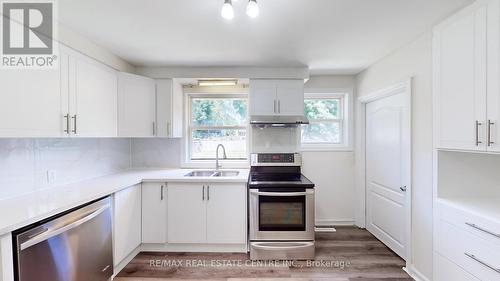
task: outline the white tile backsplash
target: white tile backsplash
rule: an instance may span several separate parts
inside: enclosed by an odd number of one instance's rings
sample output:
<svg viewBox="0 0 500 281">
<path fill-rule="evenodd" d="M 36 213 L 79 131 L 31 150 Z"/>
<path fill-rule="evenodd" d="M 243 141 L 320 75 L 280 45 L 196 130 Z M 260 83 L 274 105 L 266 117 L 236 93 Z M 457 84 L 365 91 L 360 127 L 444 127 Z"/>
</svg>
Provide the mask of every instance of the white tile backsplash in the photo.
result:
<svg viewBox="0 0 500 281">
<path fill-rule="evenodd" d="M 182 139 L 148 138 L 140 138 L 131 140 L 132 153 L 131 157 L 132 167 L 137 168 L 177 168 L 181 166 L 181 151 Z"/>
<path fill-rule="evenodd" d="M 131 167 L 130 154 L 130 139 L 116 139 L 112 138 L 94 139 L 0 139 L 0 199 L 16 196 L 52 186 L 61 185 L 115 173 Z M 47 180 L 47 173 L 50 169 L 56 172 L 56 179 L 49 184 Z"/>
</svg>

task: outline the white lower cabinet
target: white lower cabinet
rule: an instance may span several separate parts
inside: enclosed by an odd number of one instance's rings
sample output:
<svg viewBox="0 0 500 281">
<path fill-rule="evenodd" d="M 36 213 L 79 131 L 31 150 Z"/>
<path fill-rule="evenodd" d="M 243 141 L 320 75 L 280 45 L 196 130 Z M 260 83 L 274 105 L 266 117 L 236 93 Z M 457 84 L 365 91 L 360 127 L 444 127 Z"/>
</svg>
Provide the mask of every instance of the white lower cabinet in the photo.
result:
<svg viewBox="0 0 500 281">
<path fill-rule="evenodd" d="M 151 243 L 162 244 L 167 243 L 167 196 L 166 183 L 142 183 L 142 243 Z"/>
<path fill-rule="evenodd" d="M 114 262 L 115 266 L 121 262 L 137 248 L 141 243 L 141 185 L 138 184 L 118 192 L 114 194 Z"/>
<path fill-rule="evenodd" d="M 194 244 L 198 243 L 211 244 L 242 244 L 246 243 L 246 188 L 244 183 L 170 183 L 168 187 L 168 240 L 169 244 Z"/>
</svg>

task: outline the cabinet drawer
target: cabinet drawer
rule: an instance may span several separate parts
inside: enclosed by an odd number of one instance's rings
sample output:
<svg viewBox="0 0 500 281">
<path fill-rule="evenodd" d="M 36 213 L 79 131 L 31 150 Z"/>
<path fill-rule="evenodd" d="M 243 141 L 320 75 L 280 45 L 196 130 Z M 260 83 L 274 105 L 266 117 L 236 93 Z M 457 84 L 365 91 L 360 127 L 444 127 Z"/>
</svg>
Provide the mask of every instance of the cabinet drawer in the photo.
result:
<svg viewBox="0 0 500 281">
<path fill-rule="evenodd" d="M 437 251 L 442 255 L 458 265 L 479 279 L 490 281 L 500 280 L 500 246 L 492 243 L 444 220 L 440 220 L 438 225 L 437 244 Z"/>
<path fill-rule="evenodd" d="M 440 203 L 438 206 L 438 214 L 441 219 L 449 222 L 454 225 L 491 243 L 500 247 L 500 222 L 495 221 L 463 210 L 446 204 Z"/>
<path fill-rule="evenodd" d="M 434 256 L 434 269 L 435 267 L 434 280 L 437 281 L 447 281 L 451 280 L 456 281 L 481 281 L 463 270 L 463 269 L 446 258 L 436 253 Z"/>
</svg>

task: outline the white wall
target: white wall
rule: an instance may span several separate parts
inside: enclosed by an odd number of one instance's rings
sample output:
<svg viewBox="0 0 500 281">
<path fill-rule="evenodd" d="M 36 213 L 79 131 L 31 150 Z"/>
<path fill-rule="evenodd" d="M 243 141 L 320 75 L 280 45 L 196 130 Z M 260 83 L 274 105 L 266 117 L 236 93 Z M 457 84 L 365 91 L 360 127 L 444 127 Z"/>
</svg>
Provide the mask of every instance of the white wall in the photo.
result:
<svg viewBox="0 0 500 281">
<path fill-rule="evenodd" d="M 318 224 L 327 225 L 353 224 L 355 204 L 354 196 L 355 192 L 354 185 L 354 153 L 351 151 L 325 151 L 311 152 L 303 152 L 303 174 L 316 184 L 316 220 Z M 355 89 L 355 80 L 354 76 L 312 76 L 305 86 L 305 92 L 317 90 Z"/>
<path fill-rule="evenodd" d="M 414 268 L 430 280 L 432 276 L 432 166 L 432 43 L 432 35 L 429 31 L 407 46 L 402 48 L 368 68 L 357 76 L 357 84 L 358 96 L 366 95 L 376 90 L 387 87 L 412 77 L 412 184 L 413 191 L 412 212 L 412 247 Z M 356 126 L 358 131 L 361 126 Z M 357 148 L 361 144 L 357 143 Z"/>
<path fill-rule="evenodd" d="M 131 139 L 131 163 L 133 168 L 179 168 L 181 165 L 181 146 L 182 144 L 181 139 L 148 138 L 147 138 Z"/>
<path fill-rule="evenodd" d="M 70 183 L 114 173 L 130 167 L 130 141 L 126 139 L 0 139 L 0 200 L 36 191 L 40 189 Z M 47 170 L 56 170 L 56 180 L 50 184 L 47 181 Z"/>
</svg>

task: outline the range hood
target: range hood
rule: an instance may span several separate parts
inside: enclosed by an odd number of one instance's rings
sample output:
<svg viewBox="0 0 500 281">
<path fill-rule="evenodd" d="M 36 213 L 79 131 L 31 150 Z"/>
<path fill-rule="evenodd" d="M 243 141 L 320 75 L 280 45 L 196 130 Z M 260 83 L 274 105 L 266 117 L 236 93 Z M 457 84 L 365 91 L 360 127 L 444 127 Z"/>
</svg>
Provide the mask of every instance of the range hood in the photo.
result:
<svg viewBox="0 0 500 281">
<path fill-rule="evenodd" d="M 250 116 L 250 125 L 262 126 L 283 127 L 296 126 L 304 124 L 309 124 L 309 121 L 303 116 L 284 116 L 265 115 L 261 115 L 257 116 Z"/>
</svg>

